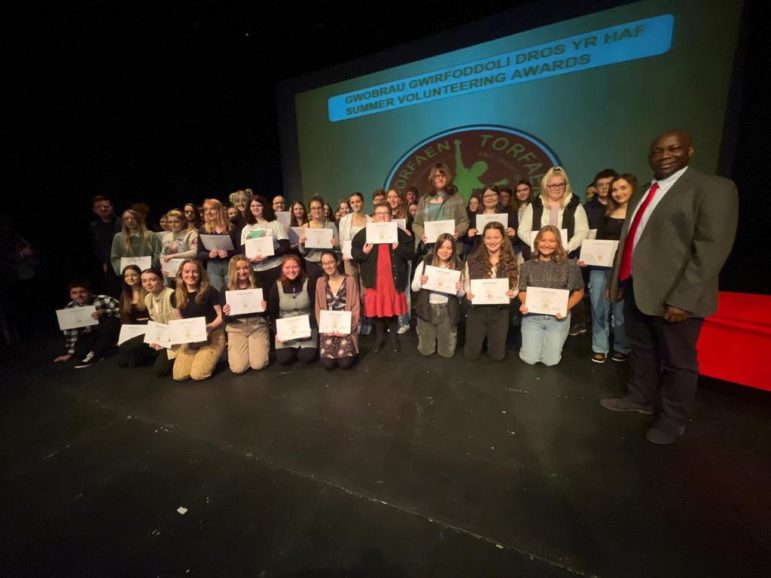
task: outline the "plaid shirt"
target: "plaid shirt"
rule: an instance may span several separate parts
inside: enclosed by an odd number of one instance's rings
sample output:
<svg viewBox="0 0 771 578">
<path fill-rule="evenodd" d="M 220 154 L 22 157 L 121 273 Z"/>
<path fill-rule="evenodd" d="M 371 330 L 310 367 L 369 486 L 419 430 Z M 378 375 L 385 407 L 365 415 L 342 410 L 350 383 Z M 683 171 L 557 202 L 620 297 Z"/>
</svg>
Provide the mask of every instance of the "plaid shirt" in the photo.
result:
<svg viewBox="0 0 771 578">
<path fill-rule="evenodd" d="M 96 311 L 102 314 L 100 317 L 105 315 L 120 318 L 119 307 L 119 303 L 114 297 L 103 295 L 94 295 L 92 301 L 83 305 L 96 305 Z M 67 355 L 72 355 L 75 351 L 75 345 L 79 336 L 83 334 L 90 333 L 97 325 L 81 328 L 64 330 L 66 351 Z M 72 301 L 65 307 L 69 308 L 80 307 L 76 302 Z"/>
</svg>

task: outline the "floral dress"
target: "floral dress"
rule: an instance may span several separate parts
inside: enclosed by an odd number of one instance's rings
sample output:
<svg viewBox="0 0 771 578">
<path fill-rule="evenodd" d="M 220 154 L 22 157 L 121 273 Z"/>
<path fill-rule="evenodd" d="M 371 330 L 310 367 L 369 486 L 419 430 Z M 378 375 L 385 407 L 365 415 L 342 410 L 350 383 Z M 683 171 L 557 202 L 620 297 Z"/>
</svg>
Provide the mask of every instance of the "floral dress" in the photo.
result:
<svg viewBox="0 0 771 578">
<path fill-rule="evenodd" d="M 355 356 L 357 353 L 355 344 L 350 335 L 336 336 L 329 334 L 322 333 L 320 336 L 320 358 L 337 359 Z M 338 311 L 344 311 L 346 308 L 346 302 L 347 296 L 345 283 L 342 283 L 338 290 L 337 294 L 333 294 L 328 282 L 325 288 L 326 292 L 327 306 L 327 310 Z"/>
</svg>

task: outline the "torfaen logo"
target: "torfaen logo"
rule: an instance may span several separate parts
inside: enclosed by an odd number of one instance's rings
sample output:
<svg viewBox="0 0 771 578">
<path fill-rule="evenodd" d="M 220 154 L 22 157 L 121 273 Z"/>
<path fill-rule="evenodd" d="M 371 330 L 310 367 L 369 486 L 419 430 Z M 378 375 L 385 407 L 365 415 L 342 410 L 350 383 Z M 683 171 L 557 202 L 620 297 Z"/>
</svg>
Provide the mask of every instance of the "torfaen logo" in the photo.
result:
<svg viewBox="0 0 771 578">
<path fill-rule="evenodd" d="M 407 187 L 414 186 L 422 193 L 428 189 L 427 178 L 431 168 L 436 162 L 445 162 L 455 174 L 454 182 L 465 199 L 484 186 L 493 184 L 514 189 L 517 181 L 527 179 L 536 190 L 539 186 L 541 177 L 551 166 L 560 165 L 557 155 L 540 140 L 524 132 L 503 126 L 489 125 L 477 125 L 455 128 L 433 136 L 414 146 L 399 159 L 388 175 L 384 189 L 392 187 L 404 191 Z"/>
</svg>

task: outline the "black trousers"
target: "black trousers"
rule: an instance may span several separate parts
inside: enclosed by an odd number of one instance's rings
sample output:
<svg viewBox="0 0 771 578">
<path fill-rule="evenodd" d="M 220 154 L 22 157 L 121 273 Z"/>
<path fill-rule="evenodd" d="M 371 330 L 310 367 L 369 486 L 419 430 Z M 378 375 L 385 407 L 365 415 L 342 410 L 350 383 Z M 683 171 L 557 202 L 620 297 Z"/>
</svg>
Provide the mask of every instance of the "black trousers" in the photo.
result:
<svg viewBox="0 0 771 578">
<path fill-rule="evenodd" d="M 632 374 L 628 385 L 630 398 L 637 403 L 654 406 L 659 410 L 659 418 L 671 426 L 685 425 L 692 410 L 698 379 L 698 363 L 696 346 L 704 318 L 692 318 L 676 323 L 665 321 L 663 317 L 646 315 L 636 307 L 631 279 L 623 285 L 625 325 L 631 349 L 629 360 Z"/>
<path fill-rule="evenodd" d="M 115 350 L 120 330 L 120 322 L 117 318 L 109 316 L 102 316 L 99 321 L 99 326 L 92 326 L 91 331 L 79 335 L 75 347 L 75 351 L 73 356 L 75 361 L 81 360 L 88 352 L 93 351 L 97 360 L 111 353 Z"/>
</svg>

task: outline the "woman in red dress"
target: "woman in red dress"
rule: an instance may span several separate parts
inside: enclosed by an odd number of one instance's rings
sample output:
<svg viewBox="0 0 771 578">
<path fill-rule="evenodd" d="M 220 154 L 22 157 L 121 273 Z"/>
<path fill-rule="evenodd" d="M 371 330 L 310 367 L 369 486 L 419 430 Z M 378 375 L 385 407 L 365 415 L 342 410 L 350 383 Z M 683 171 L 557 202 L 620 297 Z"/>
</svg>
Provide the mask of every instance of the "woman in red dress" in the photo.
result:
<svg viewBox="0 0 771 578">
<path fill-rule="evenodd" d="M 361 281 L 364 291 L 365 310 L 368 317 L 373 318 L 376 334 L 375 352 L 381 351 L 385 343 L 385 336 L 387 327 L 393 350 L 398 352 L 400 348 L 398 336 L 398 316 L 407 312 L 407 301 L 404 289 L 407 285 L 408 270 L 407 264 L 414 254 L 414 240 L 402 230 L 397 228 L 398 242 L 378 244 L 367 243 L 366 227 L 353 237 L 351 253 L 354 260 L 360 263 Z M 373 217 L 375 222 L 389 222 L 391 218 L 391 208 L 385 204 L 375 205 Z"/>
</svg>

